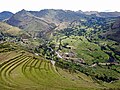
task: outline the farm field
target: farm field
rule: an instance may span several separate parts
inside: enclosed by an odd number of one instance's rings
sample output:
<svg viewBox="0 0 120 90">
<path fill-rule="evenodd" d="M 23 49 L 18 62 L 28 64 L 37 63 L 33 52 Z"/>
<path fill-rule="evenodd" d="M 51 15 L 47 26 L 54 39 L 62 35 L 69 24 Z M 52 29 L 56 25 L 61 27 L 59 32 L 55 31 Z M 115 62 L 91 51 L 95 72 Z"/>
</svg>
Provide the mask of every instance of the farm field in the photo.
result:
<svg viewBox="0 0 120 90">
<path fill-rule="evenodd" d="M 61 40 L 62 45 L 64 46 L 64 44 L 69 44 L 64 48 L 62 48 L 61 52 L 64 53 L 72 53 L 70 52 L 74 53 L 74 56 L 78 58 L 82 58 L 87 64 L 92 64 L 94 62 L 106 62 L 109 58 L 109 57 L 105 52 L 101 50 L 101 47 L 94 43 L 89 42 L 85 37 L 81 36 L 68 36 L 70 37 L 66 37 Z"/>
</svg>

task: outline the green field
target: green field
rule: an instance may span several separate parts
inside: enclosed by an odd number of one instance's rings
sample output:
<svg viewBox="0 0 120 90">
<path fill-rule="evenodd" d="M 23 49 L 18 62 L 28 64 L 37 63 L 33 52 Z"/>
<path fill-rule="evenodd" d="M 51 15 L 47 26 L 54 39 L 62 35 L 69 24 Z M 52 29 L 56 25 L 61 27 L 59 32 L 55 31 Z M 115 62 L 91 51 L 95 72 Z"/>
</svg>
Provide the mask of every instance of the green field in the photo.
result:
<svg viewBox="0 0 120 90">
<path fill-rule="evenodd" d="M 71 52 L 75 52 L 77 58 L 81 58 L 88 64 L 92 64 L 94 62 L 106 62 L 109 58 L 109 57 L 106 53 L 101 50 L 101 47 L 94 43 L 89 42 L 85 37 L 81 36 L 69 36 L 71 37 L 67 37 L 63 39 L 62 40 L 62 45 L 64 45 L 64 43 L 68 43 L 68 48 L 70 45 L 71 49 L 65 48 L 62 49 L 62 52 L 65 53 Z"/>
</svg>

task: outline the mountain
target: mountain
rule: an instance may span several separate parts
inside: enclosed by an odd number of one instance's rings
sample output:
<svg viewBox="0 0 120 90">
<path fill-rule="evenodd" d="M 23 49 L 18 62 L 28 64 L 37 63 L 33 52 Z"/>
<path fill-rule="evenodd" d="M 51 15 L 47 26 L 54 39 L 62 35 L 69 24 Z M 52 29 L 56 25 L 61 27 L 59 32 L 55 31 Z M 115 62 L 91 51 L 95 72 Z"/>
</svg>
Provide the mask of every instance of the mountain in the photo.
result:
<svg viewBox="0 0 120 90">
<path fill-rule="evenodd" d="M 23 24 L 25 23 L 21 24 L 20 22 L 22 22 L 26 21 L 26 20 L 30 22 L 30 20 L 36 19 L 47 24 L 51 24 L 55 23 L 53 24 L 58 25 L 61 23 L 66 22 L 72 22 L 72 21 L 80 19 L 80 18 L 85 16 L 85 15 L 81 13 L 82 14 L 73 11 L 67 10 L 66 11 L 62 10 L 47 9 L 43 9 L 45 10 L 37 11 L 30 11 L 22 10 L 18 12 L 12 17 L 8 20 L 8 23 L 15 26 L 19 26 L 21 29 L 22 28 L 26 28 L 24 27 L 20 27 L 20 26 L 24 26 L 22 25 L 26 26 Z"/>
<path fill-rule="evenodd" d="M 62 22 L 69 22 L 74 20 L 81 19 L 79 18 L 86 16 L 84 14 L 75 12 L 74 11 L 66 10 L 61 10 L 57 9 L 59 10 L 49 9 L 45 9 L 38 12 L 32 11 L 29 12 L 36 16 L 43 19 L 48 22 L 52 22 L 53 23 L 58 24 Z"/>
<path fill-rule="evenodd" d="M 100 12 L 100 16 L 105 17 L 119 17 L 120 16 L 120 12 Z"/>
<path fill-rule="evenodd" d="M 119 17 L 120 16 L 120 12 L 104 12 L 92 11 L 87 11 L 85 12 L 83 13 L 87 15 L 91 16 L 89 15 L 94 16 L 106 18 L 113 17 Z"/>
<path fill-rule="evenodd" d="M 15 26 L 19 26 L 21 28 L 25 28 L 26 25 L 23 22 L 27 20 L 28 21 L 32 20 L 34 17 L 34 19 L 38 19 L 42 21 L 43 19 L 43 22 L 46 22 L 50 24 L 50 23 L 54 24 L 53 23 L 57 26 L 66 22 L 69 23 L 74 21 L 75 20 L 80 20 L 82 17 L 82 19 L 88 17 L 96 17 L 94 16 L 99 17 L 107 18 L 110 17 L 116 17 L 120 16 L 120 12 L 105 12 L 89 11 L 85 12 L 81 11 L 80 10 L 75 12 L 75 11 L 66 10 L 56 9 L 58 10 L 54 9 L 44 9 L 40 11 L 27 11 L 23 9 L 23 10 L 20 11 L 16 13 L 8 20 L 8 23 Z M 22 24 L 20 23 L 21 21 L 22 23 Z"/>
<path fill-rule="evenodd" d="M 75 20 L 79 20 L 85 16 L 82 13 L 80 14 L 76 12 L 72 11 L 65 10 L 67 11 L 61 10 L 47 9 L 39 11 L 27 11 L 23 9 L 23 10 L 20 11 L 16 13 L 8 20 L 7 21 L 8 24 L 19 27 L 20 28 L 30 32 L 32 34 L 34 33 L 35 36 L 45 36 L 46 32 L 47 33 L 53 32 L 51 31 L 57 28 L 58 29 L 60 29 L 67 28 L 69 25 L 69 23 Z"/>
<path fill-rule="evenodd" d="M 0 21 L 10 18 L 13 14 L 13 13 L 8 11 L 4 11 L 0 13 Z"/>
<path fill-rule="evenodd" d="M 24 10 L 22 10 L 18 12 L 10 18 L 7 22 L 8 24 L 19 27 L 20 28 L 30 32 L 37 32 L 39 34 L 40 31 L 42 34 L 43 30 L 45 32 L 47 32 L 53 29 L 54 27 L 55 29 L 55 25 L 51 23 L 45 21 L 40 18 L 35 16 L 36 15 L 31 14 L 30 12 L 23 9 Z"/>
<path fill-rule="evenodd" d="M 41 36 L 47 36 L 49 34 L 50 36 L 52 32 L 56 30 L 61 30 L 66 28 L 81 25 L 81 23 L 86 23 L 87 26 L 89 24 L 85 21 L 90 21 L 90 23 L 92 18 L 93 18 L 97 19 L 92 22 L 94 23 L 92 24 L 96 23 L 96 20 L 97 20 L 98 23 L 99 21 L 99 19 L 104 18 L 111 18 L 118 17 L 120 14 L 120 12 L 102 12 L 92 11 L 88 12 L 78 11 L 74 12 L 76 11 L 65 10 L 57 9 L 58 10 L 52 9 L 46 9 L 39 11 L 27 11 L 23 9 L 23 10 L 20 11 L 16 13 L 10 18 L 6 21 L 9 24 L 20 28 L 26 31 L 27 31 L 33 35 L 33 37 L 36 36 L 40 37 Z M 90 25 L 92 25 L 91 23 Z"/>
</svg>

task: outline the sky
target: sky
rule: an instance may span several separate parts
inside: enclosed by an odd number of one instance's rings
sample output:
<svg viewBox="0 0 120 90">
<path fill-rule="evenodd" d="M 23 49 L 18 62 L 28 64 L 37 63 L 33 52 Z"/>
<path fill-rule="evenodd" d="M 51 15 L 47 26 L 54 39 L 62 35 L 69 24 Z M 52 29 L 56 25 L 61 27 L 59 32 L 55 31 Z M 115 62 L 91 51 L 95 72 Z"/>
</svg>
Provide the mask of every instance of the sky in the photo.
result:
<svg viewBox="0 0 120 90">
<path fill-rule="evenodd" d="M 1 0 L 0 3 L 0 12 L 5 11 L 10 11 L 14 13 L 19 11 L 23 9 L 30 11 L 40 11 L 42 9 L 56 9 L 71 10 L 76 11 L 80 10 L 85 11 L 107 11 L 105 12 L 112 11 L 120 11 L 120 0 Z"/>
</svg>

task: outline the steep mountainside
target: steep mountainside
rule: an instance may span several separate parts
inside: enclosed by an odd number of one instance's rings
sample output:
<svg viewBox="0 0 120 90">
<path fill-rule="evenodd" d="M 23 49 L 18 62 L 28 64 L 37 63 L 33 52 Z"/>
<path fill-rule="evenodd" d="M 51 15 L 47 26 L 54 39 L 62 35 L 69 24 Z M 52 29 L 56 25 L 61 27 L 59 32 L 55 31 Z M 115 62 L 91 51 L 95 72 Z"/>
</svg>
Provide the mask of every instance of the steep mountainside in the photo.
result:
<svg viewBox="0 0 120 90">
<path fill-rule="evenodd" d="M 10 18 L 7 22 L 8 24 L 19 27 L 19 28 L 32 32 L 30 31 L 38 32 L 42 32 L 42 31 L 46 32 L 52 30 L 55 26 L 56 25 L 47 22 L 43 20 L 38 17 L 37 17 L 29 12 L 25 10 L 20 10 L 22 11 L 18 12 Z"/>
<path fill-rule="evenodd" d="M 120 19 L 119 19 L 111 25 L 110 29 L 107 33 L 107 38 L 108 38 L 115 41 L 120 42 Z"/>
<path fill-rule="evenodd" d="M 78 12 L 67 10 L 60 10 L 50 9 L 46 9 L 39 11 L 27 11 L 23 9 L 23 10 L 20 11 L 15 14 L 8 20 L 7 19 L 7 23 L 11 25 L 16 26 L 27 31 L 31 34 L 35 36 L 32 37 L 36 36 L 40 37 L 41 36 L 47 36 L 49 34 L 50 36 L 52 32 L 56 30 L 59 30 L 64 29 L 70 27 L 83 26 L 84 23 L 86 25 L 84 26 L 89 26 L 89 27 L 93 26 L 93 24 L 97 23 L 102 25 L 102 27 L 107 26 L 104 24 L 110 21 L 106 21 L 106 19 L 109 20 L 109 18 L 114 18 L 119 16 L 120 14 L 120 12 L 100 12 L 92 11 L 88 12 L 76 11 Z"/>
<path fill-rule="evenodd" d="M 10 35 L 11 36 L 15 36 L 21 33 L 20 32 L 21 30 L 19 28 L 15 27 L 12 26 L 2 22 L 0 22 L 0 32 L 4 34 Z"/>
<path fill-rule="evenodd" d="M 10 18 L 13 14 L 13 13 L 6 11 L 2 12 L 0 14 L 0 21 Z"/>
<path fill-rule="evenodd" d="M 46 9 L 45 10 L 37 11 L 29 11 L 23 10 L 18 12 L 10 18 L 7 22 L 8 24 L 19 27 L 26 30 L 30 29 L 34 31 L 37 29 L 37 31 L 41 31 L 45 30 L 48 31 L 56 27 L 57 25 L 58 27 L 62 25 L 67 26 L 69 25 L 69 23 L 75 20 L 79 20 L 84 17 L 85 17 L 85 15 L 81 13 L 79 13 L 72 11 L 57 10 L 49 9 L 51 10 Z M 38 26 L 33 26 L 36 25 L 37 25 L 38 23 Z"/>
<path fill-rule="evenodd" d="M 76 11 L 78 12 L 67 10 L 63 10 L 47 9 L 43 9 L 45 10 L 37 11 L 30 11 L 22 10 L 16 13 L 13 17 L 8 20 L 8 23 L 12 25 L 19 26 L 18 24 L 21 24 L 19 23 L 18 22 L 28 20 L 30 21 L 31 20 L 30 17 L 32 18 L 35 17 L 33 18 L 37 17 L 37 19 L 40 19 L 46 21 L 48 23 L 53 23 L 57 25 L 58 25 L 63 22 L 71 22 L 75 20 L 80 20 L 82 17 L 82 19 L 88 17 L 92 16 L 103 17 L 116 17 L 120 16 L 120 12 L 100 12 L 92 11 L 88 12 Z M 16 22 L 12 22 L 14 19 Z"/>
<path fill-rule="evenodd" d="M 38 12 L 32 11 L 29 12 L 32 13 L 32 14 L 45 20 L 46 21 L 51 22 L 57 24 L 61 23 L 62 22 L 70 22 L 74 20 L 80 19 L 81 17 L 85 17 L 85 14 L 79 13 L 73 11 L 67 10 L 60 10 L 48 9 L 44 9 L 46 10 L 42 10 Z"/>
<path fill-rule="evenodd" d="M 69 26 L 69 23 L 73 22 L 75 20 L 79 20 L 83 19 L 82 20 L 87 18 L 88 17 L 101 17 L 105 18 L 112 17 L 116 17 L 120 16 L 120 12 L 100 12 L 92 11 L 88 12 L 76 11 L 78 12 L 67 10 L 63 10 L 47 9 L 43 9 L 45 10 L 37 11 L 30 11 L 22 10 L 18 12 L 10 18 L 7 22 L 8 23 L 12 25 L 17 26 L 23 29 L 24 29 L 29 26 L 29 24 L 33 23 L 33 21 L 35 21 L 41 24 L 41 26 L 45 27 L 48 29 L 52 26 L 53 28 L 55 25 L 59 27 L 60 26 Z M 44 29 L 41 27 L 40 27 L 42 31 Z"/>
</svg>

